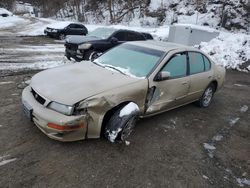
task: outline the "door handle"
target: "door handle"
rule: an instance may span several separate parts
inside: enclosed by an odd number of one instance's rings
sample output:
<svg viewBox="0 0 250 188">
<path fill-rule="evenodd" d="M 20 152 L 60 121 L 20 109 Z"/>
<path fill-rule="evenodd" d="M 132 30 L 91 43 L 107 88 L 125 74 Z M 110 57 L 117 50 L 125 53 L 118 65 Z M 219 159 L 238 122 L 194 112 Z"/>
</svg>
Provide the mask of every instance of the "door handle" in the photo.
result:
<svg viewBox="0 0 250 188">
<path fill-rule="evenodd" d="M 187 82 L 183 82 L 182 85 L 187 85 L 188 83 Z"/>
<path fill-rule="evenodd" d="M 208 79 L 211 79 L 212 77 L 213 76 L 208 76 Z"/>
</svg>

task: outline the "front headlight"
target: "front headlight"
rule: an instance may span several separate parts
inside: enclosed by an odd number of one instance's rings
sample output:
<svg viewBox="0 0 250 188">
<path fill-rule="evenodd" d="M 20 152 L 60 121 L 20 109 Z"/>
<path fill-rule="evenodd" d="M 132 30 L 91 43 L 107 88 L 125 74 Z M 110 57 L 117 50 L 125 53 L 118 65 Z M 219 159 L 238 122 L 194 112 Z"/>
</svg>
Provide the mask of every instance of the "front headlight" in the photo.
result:
<svg viewBox="0 0 250 188">
<path fill-rule="evenodd" d="M 93 45 L 89 43 L 84 43 L 86 44 L 82 44 L 78 46 L 78 49 L 88 49 Z"/>
<path fill-rule="evenodd" d="M 56 111 L 63 114 L 68 115 L 72 115 L 74 108 L 74 107 L 66 105 L 61 104 L 56 102 L 51 102 L 48 107 L 48 108 Z"/>
<path fill-rule="evenodd" d="M 55 32 L 55 33 L 59 31 L 56 29 L 52 29 L 51 32 Z"/>
</svg>

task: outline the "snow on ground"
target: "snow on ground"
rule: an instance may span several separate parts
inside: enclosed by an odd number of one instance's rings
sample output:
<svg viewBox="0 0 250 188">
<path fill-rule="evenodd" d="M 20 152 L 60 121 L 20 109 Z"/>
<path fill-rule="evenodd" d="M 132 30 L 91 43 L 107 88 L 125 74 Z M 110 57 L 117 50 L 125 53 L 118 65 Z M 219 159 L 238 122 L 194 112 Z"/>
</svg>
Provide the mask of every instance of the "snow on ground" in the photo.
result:
<svg viewBox="0 0 250 188">
<path fill-rule="evenodd" d="M 26 19 L 16 16 L 10 16 L 6 17 L 0 17 L 0 30 L 3 29 L 16 26 L 17 24 L 21 24 L 25 25 L 25 24 L 29 23 Z"/>
<path fill-rule="evenodd" d="M 250 35 L 242 33 L 232 33 L 224 31 L 219 31 L 220 35 L 214 39 L 209 42 L 202 42 L 198 47 L 209 55 L 215 63 L 223 66 L 227 68 L 231 68 L 241 70 L 238 66 L 250 59 Z M 11 16 L 4 18 L 0 18 L 0 36 L 2 35 L 29 36 L 33 36 L 44 35 L 44 29 L 47 27 L 56 27 L 64 25 L 70 23 L 69 21 L 57 21 L 52 19 L 42 18 L 27 18 L 15 16 Z M 156 40 L 167 40 L 169 29 L 168 25 L 157 27 L 143 27 L 135 26 L 135 24 L 125 25 L 113 25 L 109 26 L 105 25 L 92 25 L 90 24 L 86 26 L 90 32 L 95 29 L 101 27 L 111 27 L 119 29 L 129 29 L 141 32 L 147 32 L 151 34 Z M 29 50 L 35 51 L 40 49 L 35 47 Z M 208 27 L 207 30 L 215 30 Z M 180 23 L 185 23 L 185 21 L 180 21 Z M 8 28 L 8 32 L 4 31 Z M 30 65 L 30 67 L 34 67 L 34 65 Z M 20 51 L 22 49 L 17 49 Z M 201 15 L 199 18 L 201 19 Z"/>
<path fill-rule="evenodd" d="M 16 160 L 16 158 L 10 158 L 10 156 L 8 155 L 4 155 L 6 156 L 0 156 L 0 166 L 6 165 L 7 164 Z"/>
<path fill-rule="evenodd" d="M 244 113 L 248 111 L 248 106 L 247 105 L 243 105 L 240 109 L 241 112 Z"/>
</svg>

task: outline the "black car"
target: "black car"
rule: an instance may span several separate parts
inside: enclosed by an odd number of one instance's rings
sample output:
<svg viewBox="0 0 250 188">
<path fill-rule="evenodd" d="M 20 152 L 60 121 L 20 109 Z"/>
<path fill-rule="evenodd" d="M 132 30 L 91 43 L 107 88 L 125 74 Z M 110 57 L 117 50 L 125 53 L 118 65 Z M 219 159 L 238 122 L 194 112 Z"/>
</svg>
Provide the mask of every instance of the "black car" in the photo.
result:
<svg viewBox="0 0 250 188">
<path fill-rule="evenodd" d="M 87 28 L 82 24 L 78 23 L 73 23 L 61 22 L 63 23 L 58 23 L 48 27 L 44 30 L 44 33 L 48 36 L 62 40 L 63 39 L 68 35 L 86 35 L 88 32 Z"/>
<path fill-rule="evenodd" d="M 92 60 L 96 58 L 109 49 L 122 43 L 128 41 L 135 41 L 153 39 L 153 37 L 148 33 L 142 33 L 134 31 L 121 29 L 107 28 L 97 28 L 97 29 L 89 33 L 86 37 L 74 36 L 68 36 L 65 41 L 66 41 L 65 46 L 65 55 L 70 61 L 71 57 L 77 61 L 86 60 Z"/>
</svg>

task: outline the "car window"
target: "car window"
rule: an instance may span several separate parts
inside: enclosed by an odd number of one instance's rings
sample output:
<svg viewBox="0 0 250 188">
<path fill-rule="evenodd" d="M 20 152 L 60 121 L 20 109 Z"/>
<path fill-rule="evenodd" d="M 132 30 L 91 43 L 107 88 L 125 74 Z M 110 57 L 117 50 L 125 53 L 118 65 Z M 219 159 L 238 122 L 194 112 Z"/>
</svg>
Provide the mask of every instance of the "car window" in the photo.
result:
<svg viewBox="0 0 250 188">
<path fill-rule="evenodd" d="M 100 38 L 105 39 L 111 36 L 112 36 L 113 33 L 116 32 L 116 29 L 112 28 L 99 28 L 95 29 L 96 30 L 90 32 L 88 35 L 88 36 L 92 36 Z"/>
<path fill-rule="evenodd" d="M 134 32 L 127 32 L 127 37 L 126 41 L 133 41 L 140 40 L 144 40 L 144 38 L 141 34 Z"/>
<path fill-rule="evenodd" d="M 127 39 L 126 34 L 126 33 L 122 31 L 118 32 L 113 36 L 119 40 L 117 41 L 126 41 L 126 37 Z"/>
<path fill-rule="evenodd" d="M 71 24 L 67 27 L 70 28 L 75 28 L 75 24 Z"/>
<path fill-rule="evenodd" d="M 207 57 L 203 55 L 203 58 L 205 66 L 205 71 L 207 71 L 211 69 L 211 64 Z"/>
<path fill-rule="evenodd" d="M 75 28 L 83 28 L 83 26 L 76 24 L 75 23 Z"/>
<path fill-rule="evenodd" d="M 201 73 L 199 72 L 204 72 L 205 68 L 203 59 L 202 55 L 203 56 L 201 53 L 195 52 L 188 52 L 189 58 L 190 70 L 190 74 Z"/>
<path fill-rule="evenodd" d="M 186 76 L 187 72 L 187 60 L 186 53 L 184 52 L 182 53 L 178 53 L 173 56 L 172 57 L 168 62 L 163 68 L 162 71 L 168 71 L 170 74 L 170 78 L 174 78 Z"/>
</svg>

